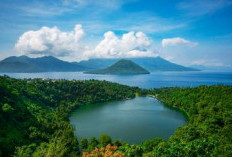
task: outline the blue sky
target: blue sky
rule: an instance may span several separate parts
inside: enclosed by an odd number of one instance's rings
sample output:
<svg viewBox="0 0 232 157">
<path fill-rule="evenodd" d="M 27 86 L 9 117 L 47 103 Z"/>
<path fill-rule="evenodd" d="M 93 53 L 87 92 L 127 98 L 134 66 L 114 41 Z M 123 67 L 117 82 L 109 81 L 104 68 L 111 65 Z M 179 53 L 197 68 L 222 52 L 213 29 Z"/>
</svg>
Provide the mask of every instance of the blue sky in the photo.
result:
<svg viewBox="0 0 232 157">
<path fill-rule="evenodd" d="M 222 66 L 231 67 L 232 57 L 232 0 L 171 0 L 97 0 L 42 0 L 38 1 L 34 0 L 0 0 L 0 59 L 13 55 L 34 54 L 35 50 L 37 55 L 53 55 L 60 58 L 80 60 L 84 58 L 109 56 L 114 57 L 122 57 L 125 53 L 125 57 L 132 55 L 136 56 L 142 53 L 149 56 L 153 53 L 176 63 L 186 65 L 191 65 Z M 78 24 L 82 26 L 80 30 L 85 32 L 78 37 L 78 41 L 73 42 L 66 38 L 75 38 L 73 34 L 65 35 L 65 39 L 61 39 L 61 33 L 75 32 L 74 27 Z M 132 31 L 135 33 L 130 34 L 128 40 L 136 38 L 135 42 L 128 41 L 121 38 L 124 34 Z M 58 32 L 59 40 L 50 41 L 53 32 Z M 50 34 L 48 39 L 42 38 L 47 30 Z M 141 43 L 140 40 L 147 40 L 149 37 L 149 43 Z M 50 47 L 46 49 L 41 48 L 41 42 L 46 46 Z M 73 47 L 69 54 L 62 51 L 69 51 L 68 46 Z M 104 33 L 113 31 L 113 34 L 108 33 L 104 38 Z M 135 34 L 142 31 L 142 37 Z M 30 34 L 30 31 L 40 31 L 40 32 Z M 35 40 L 39 33 L 40 41 Z M 111 43 L 119 44 L 119 48 Z M 56 46 L 63 42 L 62 47 Z M 37 49 L 31 48 L 34 44 Z M 45 26 L 48 30 L 41 28 Z M 56 26 L 57 30 L 52 30 Z M 105 49 L 107 45 L 112 45 Z M 130 45 L 128 48 L 124 45 Z M 26 31 L 27 35 L 23 36 Z"/>
</svg>

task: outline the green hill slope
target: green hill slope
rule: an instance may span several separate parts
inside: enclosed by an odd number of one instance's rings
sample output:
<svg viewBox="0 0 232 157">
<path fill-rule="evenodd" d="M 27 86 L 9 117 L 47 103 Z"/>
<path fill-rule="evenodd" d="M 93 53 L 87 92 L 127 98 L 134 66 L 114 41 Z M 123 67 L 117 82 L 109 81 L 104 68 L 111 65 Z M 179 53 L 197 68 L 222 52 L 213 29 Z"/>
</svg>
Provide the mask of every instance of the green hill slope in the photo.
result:
<svg viewBox="0 0 232 157">
<path fill-rule="evenodd" d="M 118 75 L 122 75 L 139 74 L 149 74 L 149 71 L 148 71 L 142 67 L 133 62 L 129 60 L 122 59 L 120 60 L 114 64 L 107 68 L 104 69 L 89 71 L 85 73 L 92 74 L 103 74 Z"/>
<path fill-rule="evenodd" d="M 70 81 L 63 80 L 23 79 L 24 80 L 10 78 L 6 76 L 0 76 L 0 122 L 1 126 L 0 133 L 0 156 L 32 157 L 45 156 L 74 157 L 83 155 L 79 150 L 89 152 L 98 150 L 107 144 L 111 144 L 118 147 L 119 151 L 127 157 L 134 156 L 149 156 L 191 157 L 200 156 L 209 157 L 213 156 L 218 157 L 228 157 L 232 155 L 232 138 L 231 134 L 232 122 L 232 87 L 219 85 L 215 86 L 203 86 L 191 88 L 163 88 L 151 90 L 144 90 L 114 83 L 93 80 L 81 81 L 74 80 Z M 74 130 L 70 123 L 68 118 L 72 110 L 76 109 L 84 105 L 125 99 L 134 97 L 136 93 L 142 95 L 154 95 L 160 101 L 170 107 L 183 111 L 188 117 L 188 122 L 183 126 L 178 128 L 174 134 L 167 140 L 164 140 L 159 138 L 149 139 L 143 142 L 139 145 L 129 144 L 118 140 L 112 143 L 109 136 L 102 136 L 98 139 L 94 138 L 77 140 L 74 134 Z"/>
<path fill-rule="evenodd" d="M 139 58 L 128 58 L 126 59 L 130 60 L 146 69 L 151 72 L 160 71 L 199 71 L 198 69 L 187 67 L 173 63 L 164 59 L 160 57 L 141 57 Z M 86 60 L 78 62 L 76 62 L 76 64 L 84 67 L 88 67 L 88 68 L 93 70 L 102 69 L 106 68 L 120 60 L 120 58 L 113 59 L 105 58 L 94 58 L 92 59 Z"/>
</svg>

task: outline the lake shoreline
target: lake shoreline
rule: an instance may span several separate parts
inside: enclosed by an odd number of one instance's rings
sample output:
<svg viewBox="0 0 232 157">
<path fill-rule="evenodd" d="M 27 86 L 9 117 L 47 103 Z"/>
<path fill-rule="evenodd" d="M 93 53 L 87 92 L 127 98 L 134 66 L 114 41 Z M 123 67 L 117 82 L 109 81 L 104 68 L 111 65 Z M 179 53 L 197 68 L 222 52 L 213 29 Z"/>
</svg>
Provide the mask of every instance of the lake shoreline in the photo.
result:
<svg viewBox="0 0 232 157">
<path fill-rule="evenodd" d="M 106 134 L 110 135 L 114 139 L 121 139 L 132 144 L 139 144 L 145 140 L 154 138 L 159 137 L 167 140 L 175 131 L 179 126 L 185 125 L 187 121 L 182 112 L 169 108 L 164 104 L 158 101 L 151 100 L 149 96 L 145 96 L 141 97 L 136 97 L 132 99 L 128 100 L 123 100 L 87 105 L 89 106 L 84 106 L 72 112 L 69 118 L 70 124 L 76 128 L 75 134 L 79 137 L 89 138 L 93 136 L 97 138 L 102 134 Z M 138 135 L 132 135 L 136 133 L 129 129 L 137 130 Z M 142 140 L 136 139 L 136 137 L 143 137 Z M 115 121 L 111 123 L 111 119 L 118 119 Z M 94 124 L 98 124 L 98 128 L 96 129 Z M 114 128 L 120 128 L 120 130 L 114 130 Z M 168 129 L 165 127 L 171 127 Z M 119 134 L 120 131 L 123 134 Z M 176 124 L 178 127 L 175 127 Z M 166 123 L 166 125 L 162 125 Z M 173 117 L 178 116 L 175 118 Z M 146 131 L 143 133 L 141 132 Z M 88 123 L 85 122 L 88 121 Z"/>
</svg>

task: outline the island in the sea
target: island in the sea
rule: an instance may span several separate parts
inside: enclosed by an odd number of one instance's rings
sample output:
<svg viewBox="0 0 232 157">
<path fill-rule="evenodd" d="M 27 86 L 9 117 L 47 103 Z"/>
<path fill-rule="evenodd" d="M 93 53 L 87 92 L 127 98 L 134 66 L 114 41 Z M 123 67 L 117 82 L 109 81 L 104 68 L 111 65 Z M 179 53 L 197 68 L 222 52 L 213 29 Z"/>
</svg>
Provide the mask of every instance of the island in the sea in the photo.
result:
<svg viewBox="0 0 232 157">
<path fill-rule="evenodd" d="M 106 68 L 103 69 L 88 71 L 84 73 L 91 74 L 97 74 L 114 75 L 128 75 L 145 74 L 149 74 L 150 72 L 139 65 L 130 60 L 122 59 L 112 65 Z"/>
</svg>

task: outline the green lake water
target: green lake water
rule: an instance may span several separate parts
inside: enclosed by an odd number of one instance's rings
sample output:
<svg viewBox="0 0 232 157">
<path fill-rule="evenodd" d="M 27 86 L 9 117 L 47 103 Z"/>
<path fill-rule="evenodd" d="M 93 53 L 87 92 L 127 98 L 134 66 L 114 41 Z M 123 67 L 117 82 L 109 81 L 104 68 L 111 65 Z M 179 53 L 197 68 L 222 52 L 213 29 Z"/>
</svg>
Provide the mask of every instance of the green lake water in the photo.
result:
<svg viewBox="0 0 232 157">
<path fill-rule="evenodd" d="M 89 138 L 93 136 L 97 138 L 102 134 L 106 134 L 110 135 L 113 139 L 117 138 L 132 144 L 137 144 L 147 139 L 151 139 L 156 137 L 160 137 L 166 139 L 175 132 L 177 128 L 184 125 L 187 120 L 183 113 L 179 111 L 173 110 L 167 107 L 162 103 L 155 99 L 151 97 L 137 97 L 130 100 L 117 101 L 98 104 L 87 105 L 80 108 L 71 114 L 70 119 L 71 124 L 76 128 L 75 134 L 79 138 Z"/>
</svg>

